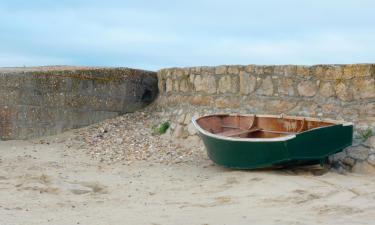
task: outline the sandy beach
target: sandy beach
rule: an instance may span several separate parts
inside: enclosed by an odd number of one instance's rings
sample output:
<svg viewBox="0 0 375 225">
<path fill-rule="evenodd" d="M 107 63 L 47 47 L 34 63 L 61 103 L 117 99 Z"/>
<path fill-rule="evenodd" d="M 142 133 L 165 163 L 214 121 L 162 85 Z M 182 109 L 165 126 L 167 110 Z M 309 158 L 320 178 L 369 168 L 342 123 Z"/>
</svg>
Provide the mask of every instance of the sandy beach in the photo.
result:
<svg viewBox="0 0 375 225">
<path fill-rule="evenodd" d="M 41 224 L 94 224 L 98 225 L 135 224 L 250 224 L 372 224 L 375 218 L 375 177 L 351 173 L 344 175 L 315 168 L 301 168 L 278 170 L 239 171 L 226 169 L 215 165 L 206 159 L 198 163 L 183 162 L 169 165 L 143 161 L 130 164 L 99 162 L 69 143 L 74 134 L 71 132 L 47 138 L 28 141 L 0 141 L 0 225 Z"/>
</svg>

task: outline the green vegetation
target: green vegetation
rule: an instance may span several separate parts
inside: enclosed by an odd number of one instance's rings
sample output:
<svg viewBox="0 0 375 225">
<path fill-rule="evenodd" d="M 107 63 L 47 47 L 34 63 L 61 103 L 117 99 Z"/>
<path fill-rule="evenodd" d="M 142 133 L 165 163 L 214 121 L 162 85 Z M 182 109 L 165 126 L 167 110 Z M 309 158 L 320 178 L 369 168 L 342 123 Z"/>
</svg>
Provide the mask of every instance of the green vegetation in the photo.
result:
<svg viewBox="0 0 375 225">
<path fill-rule="evenodd" d="M 165 122 L 160 123 L 162 124 L 152 126 L 152 134 L 155 135 L 160 135 L 166 133 L 166 132 L 169 128 L 170 127 L 170 123 L 167 121 Z"/>
<path fill-rule="evenodd" d="M 363 142 L 367 141 L 367 139 L 373 135 L 373 133 L 371 129 L 369 128 L 368 128 L 365 130 L 359 131 L 360 138 L 361 138 Z"/>
</svg>

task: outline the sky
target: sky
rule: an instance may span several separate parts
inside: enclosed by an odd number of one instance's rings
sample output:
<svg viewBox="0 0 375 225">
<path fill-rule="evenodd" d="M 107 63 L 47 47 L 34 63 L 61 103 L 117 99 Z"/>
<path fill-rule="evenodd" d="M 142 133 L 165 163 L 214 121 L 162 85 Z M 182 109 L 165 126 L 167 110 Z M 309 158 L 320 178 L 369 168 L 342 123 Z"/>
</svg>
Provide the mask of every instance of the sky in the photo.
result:
<svg viewBox="0 0 375 225">
<path fill-rule="evenodd" d="M 307 64 L 375 63 L 375 0 L 233 0 L 229 1 L 213 0 L 192 0 L 186 1 L 148 0 L 129 1 L 101 0 L 0 0 L 0 67 L 16 66 L 65 65 L 90 66 L 117 66 L 156 70 L 167 67 L 176 67 L 231 64 Z"/>
</svg>

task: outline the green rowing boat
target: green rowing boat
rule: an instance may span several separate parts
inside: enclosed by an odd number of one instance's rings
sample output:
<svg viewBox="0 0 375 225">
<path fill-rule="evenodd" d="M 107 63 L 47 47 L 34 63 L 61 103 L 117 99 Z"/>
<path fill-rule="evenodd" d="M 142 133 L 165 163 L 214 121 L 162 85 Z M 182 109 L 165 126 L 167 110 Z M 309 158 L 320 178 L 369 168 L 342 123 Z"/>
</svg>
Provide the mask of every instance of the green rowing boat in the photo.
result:
<svg viewBox="0 0 375 225">
<path fill-rule="evenodd" d="M 218 115 L 210 115 L 191 119 L 197 129 L 206 147 L 210 159 L 217 164 L 226 167 L 242 169 L 249 169 L 288 165 L 295 164 L 307 164 L 323 162 L 330 155 L 339 152 L 352 144 L 353 128 L 353 124 L 348 122 L 332 120 L 324 120 L 313 118 L 289 116 L 259 115 L 239 115 L 222 114 Z"/>
</svg>

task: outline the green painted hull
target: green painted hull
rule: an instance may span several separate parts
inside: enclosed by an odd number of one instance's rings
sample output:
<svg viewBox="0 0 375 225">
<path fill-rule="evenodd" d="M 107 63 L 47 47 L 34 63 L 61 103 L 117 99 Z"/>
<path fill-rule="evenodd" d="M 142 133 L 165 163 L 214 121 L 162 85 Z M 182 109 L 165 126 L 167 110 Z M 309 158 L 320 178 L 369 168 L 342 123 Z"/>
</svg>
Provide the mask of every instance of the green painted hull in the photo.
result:
<svg viewBox="0 0 375 225">
<path fill-rule="evenodd" d="M 217 164 L 226 167 L 242 169 L 249 169 L 262 168 L 276 166 L 289 165 L 295 161 L 299 164 L 323 161 L 328 156 L 341 151 L 352 144 L 353 129 L 353 125 L 344 125 L 340 124 L 311 130 L 297 134 L 292 138 L 287 140 L 275 141 L 248 141 L 245 139 L 229 140 L 216 137 L 199 132 L 202 139 L 205 145 L 210 159 Z"/>
</svg>

